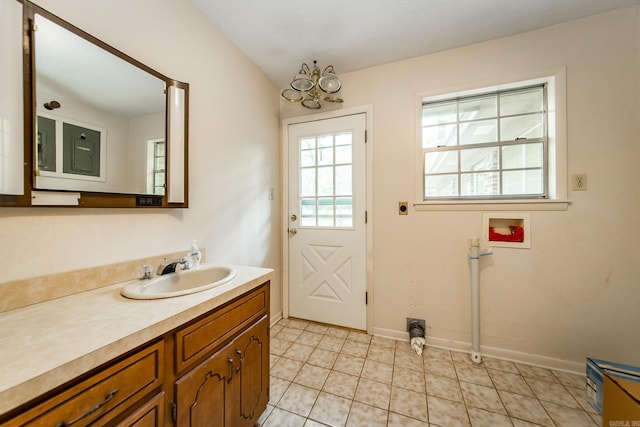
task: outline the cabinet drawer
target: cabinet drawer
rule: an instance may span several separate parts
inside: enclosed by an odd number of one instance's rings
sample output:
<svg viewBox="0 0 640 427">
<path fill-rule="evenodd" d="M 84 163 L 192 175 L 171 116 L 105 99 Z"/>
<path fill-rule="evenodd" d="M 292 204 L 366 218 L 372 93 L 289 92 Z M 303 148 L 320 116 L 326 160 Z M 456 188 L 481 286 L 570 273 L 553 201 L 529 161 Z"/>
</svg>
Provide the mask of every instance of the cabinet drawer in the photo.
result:
<svg viewBox="0 0 640 427">
<path fill-rule="evenodd" d="M 83 426 L 96 422 L 102 425 L 127 409 L 133 403 L 160 386 L 163 378 L 164 356 L 164 341 L 159 341 L 116 363 L 94 374 L 90 377 L 67 389 L 9 421 L 8 426 L 36 425 L 63 426 Z"/>
<path fill-rule="evenodd" d="M 124 420 L 116 424 L 116 427 L 164 427 L 165 416 L 163 416 L 164 408 L 164 392 L 161 392 L 146 403 L 137 409 Z"/>
<path fill-rule="evenodd" d="M 269 283 L 267 282 L 245 296 L 236 300 L 221 308 L 217 309 L 199 320 L 176 332 L 176 372 L 180 373 L 214 350 L 227 342 L 253 322 L 268 313 L 269 295 Z"/>
</svg>

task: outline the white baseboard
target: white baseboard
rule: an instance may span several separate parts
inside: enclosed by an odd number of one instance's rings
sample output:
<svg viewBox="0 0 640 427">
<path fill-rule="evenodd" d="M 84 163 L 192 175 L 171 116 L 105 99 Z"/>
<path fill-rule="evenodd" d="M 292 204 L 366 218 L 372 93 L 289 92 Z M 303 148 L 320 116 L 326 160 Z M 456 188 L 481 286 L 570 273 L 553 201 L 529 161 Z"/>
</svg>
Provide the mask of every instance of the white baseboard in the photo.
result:
<svg viewBox="0 0 640 427">
<path fill-rule="evenodd" d="M 481 345 L 481 352 L 482 356 L 513 362 L 531 365 L 578 374 L 585 375 L 585 363 L 564 360 L 541 355 L 528 353 Z M 426 336 L 426 345 L 440 348 L 448 350 L 469 353 L 471 352 L 471 343 L 467 342 L 456 341 L 448 339 Z M 373 335 L 409 342 L 409 337 L 408 332 L 392 330 L 381 328 L 373 328 Z"/>
<path fill-rule="evenodd" d="M 270 326 L 273 326 L 279 321 L 283 318 L 282 310 L 274 314 L 271 314 L 270 319 Z"/>
</svg>

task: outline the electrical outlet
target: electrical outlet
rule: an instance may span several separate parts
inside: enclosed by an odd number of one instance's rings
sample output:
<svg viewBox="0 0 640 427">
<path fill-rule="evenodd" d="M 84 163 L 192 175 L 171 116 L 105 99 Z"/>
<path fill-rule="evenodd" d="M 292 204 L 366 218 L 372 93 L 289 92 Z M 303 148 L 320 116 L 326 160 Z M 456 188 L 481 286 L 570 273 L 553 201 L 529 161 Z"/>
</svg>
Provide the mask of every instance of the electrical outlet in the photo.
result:
<svg viewBox="0 0 640 427">
<path fill-rule="evenodd" d="M 408 202 L 404 201 L 400 201 L 402 202 L 399 202 L 399 215 L 408 215 Z"/>
<path fill-rule="evenodd" d="M 585 174 L 574 174 L 572 177 L 572 190 L 575 191 L 586 191 L 587 189 L 587 175 Z"/>
</svg>

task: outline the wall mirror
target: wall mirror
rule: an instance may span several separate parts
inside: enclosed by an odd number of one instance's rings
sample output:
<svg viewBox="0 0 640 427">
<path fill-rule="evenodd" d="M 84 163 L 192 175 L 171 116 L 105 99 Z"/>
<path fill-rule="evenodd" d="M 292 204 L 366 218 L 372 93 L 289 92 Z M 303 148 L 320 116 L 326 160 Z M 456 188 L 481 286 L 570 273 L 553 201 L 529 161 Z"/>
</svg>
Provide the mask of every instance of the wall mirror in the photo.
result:
<svg viewBox="0 0 640 427">
<path fill-rule="evenodd" d="M 92 207 L 187 207 L 187 162 L 188 84 L 171 79 L 117 50 L 41 8 L 25 0 L 23 6 L 24 123 L 24 166 L 29 170 L 24 175 L 24 195 L 0 196 L 0 205 L 8 206 L 41 205 L 72 205 Z"/>
</svg>

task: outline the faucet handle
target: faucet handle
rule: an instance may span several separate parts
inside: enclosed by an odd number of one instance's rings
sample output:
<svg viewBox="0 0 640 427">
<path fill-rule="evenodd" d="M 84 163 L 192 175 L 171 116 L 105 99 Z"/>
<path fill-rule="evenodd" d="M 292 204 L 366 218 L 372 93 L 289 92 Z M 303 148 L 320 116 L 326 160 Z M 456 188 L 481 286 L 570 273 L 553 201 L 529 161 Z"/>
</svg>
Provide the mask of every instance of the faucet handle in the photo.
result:
<svg viewBox="0 0 640 427">
<path fill-rule="evenodd" d="M 182 265 L 182 270 L 188 270 L 192 268 L 193 262 L 191 257 L 189 256 L 184 256 L 180 261 L 181 267 Z"/>
<path fill-rule="evenodd" d="M 153 266 L 152 266 L 148 264 L 144 264 L 138 268 L 137 273 L 138 278 L 142 280 L 151 279 L 153 271 Z"/>
</svg>

